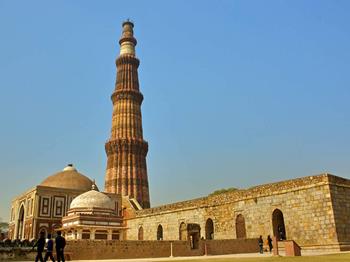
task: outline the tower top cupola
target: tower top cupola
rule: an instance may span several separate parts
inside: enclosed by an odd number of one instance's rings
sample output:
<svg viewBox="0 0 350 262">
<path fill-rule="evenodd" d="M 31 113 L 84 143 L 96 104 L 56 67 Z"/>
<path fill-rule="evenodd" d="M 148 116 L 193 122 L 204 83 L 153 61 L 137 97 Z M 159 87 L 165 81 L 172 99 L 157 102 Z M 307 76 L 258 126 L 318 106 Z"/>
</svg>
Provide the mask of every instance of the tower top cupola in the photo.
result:
<svg viewBox="0 0 350 262">
<path fill-rule="evenodd" d="M 125 21 L 124 21 L 122 25 L 123 31 L 122 30 L 122 35 L 119 41 L 120 47 L 120 55 L 130 55 L 135 56 L 135 47 L 137 43 L 137 40 L 134 38 L 133 31 L 134 24 L 129 19 Z"/>
</svg>

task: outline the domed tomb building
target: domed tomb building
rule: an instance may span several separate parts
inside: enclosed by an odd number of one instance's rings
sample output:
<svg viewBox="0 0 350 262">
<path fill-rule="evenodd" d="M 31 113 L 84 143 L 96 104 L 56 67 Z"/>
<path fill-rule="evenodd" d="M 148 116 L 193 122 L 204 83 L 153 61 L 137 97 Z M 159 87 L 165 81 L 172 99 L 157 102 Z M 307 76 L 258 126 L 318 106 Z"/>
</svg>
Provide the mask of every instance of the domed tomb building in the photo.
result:
<svg viewBox="0 0 350 262">
<path fill-rule="evenodd" d="M 66 215 L 70 204 L 75 197 L 91 189 L 93 181 L 84 175 L 78 172 L 76 168 L 71 164 L 63 169 L 63 170 L 48 177 L 39 184 L 13 199 L 11 203 L 11 211 L 9 225 L 9 239 L 30 239 L 37 238 L 40 231 L 43 231 L 50 234 L 53 230 L 62 226 L 61 219 Z"/>
<path fill-rule="evenodd" d="M 71 203 L 67 215 L 63 217 L 62 222 L 63 225 L 61 229 L 64 235 L 68 240 L 73 239 L 98 239 L 119 240 L 123 239 L 123 233 L 126 229 L 123 225 L 123 220 L 121 214 L 121 194 L 100 193 L 94 184 L 91 190 L 76 197 Z"/>
</svg>

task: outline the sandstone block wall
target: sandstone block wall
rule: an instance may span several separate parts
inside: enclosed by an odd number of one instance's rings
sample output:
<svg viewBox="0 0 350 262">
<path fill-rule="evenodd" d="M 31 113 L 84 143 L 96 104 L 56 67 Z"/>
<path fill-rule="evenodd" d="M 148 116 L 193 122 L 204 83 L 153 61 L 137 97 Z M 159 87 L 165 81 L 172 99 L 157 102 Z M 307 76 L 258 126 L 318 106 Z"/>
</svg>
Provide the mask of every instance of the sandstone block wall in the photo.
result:
<svg viewBox="0 0 350 262">
<path fill-rule="evenodd" d="M 163 228 L 163 240 L 179 240 L 179 225 L 183 222 L 188 223 L 195 222 L 200 224 L 201 228 L 205 228 L 205 210 L 198 208 L 187 208 L 189 209 L 180 210 L 176 212 L 168 212 L 147 216 L 137 219 L 128 221 L 127 224 L 128 229 L 127 232 L 127 240 L 138 240 L 138 232 L 140 227 L 143 227 L 143 240 L 157 240 L 157 229 L 160 224 Z"/>
<path fill-rule="evenodd" d="M 157 243 L 157 241 L 113 241 L 101 240 L 97 241 L 91 240 L 80 240 L 78 241 L 68 241 L 67 244 L 66 251 L 71 253 L 71 258 L 74 260 L 106 259 L 129 258 L 156 257 L 170 257 L 170 242 L 163 242 Z M 176 245 L 176 252 L 186 247 L 180 243 Z M 84 250 L 84 252 L 79 252 L 79 250 Z"/>
<path fill-rule="evenodd" d="M 171 242 L 173 246 L 173 256 L 200 256 L 205 254 L 205 244 L 206 242 L 208 254 L 215 255 L 237 253 L 250 253 L 258 251 L 257 239 L 247 239 L 243 240 L 224 240 L 200 241 L 199 248 L 197 249 L 191 249 L 190 244 L 186 241 L 125 241 L 91 240 L 67 241 L 66 252 L 70 254 L 70 257 L 74 260 L 113 259 L 157 257 L 169 257 L 171 254 Z M 85 252 L 81 252 L 82 249 Z"/>
<path fill-rule="evenodd" d="M 205 241 L 207 248 L 207 254 L 210 255 L 237 254 L 240 253 L 255 253 L 259 252 L 258 239 L 227 239 L 225 240 L 209 240 Z"/>
<path fill-rule="evenodd" d="M 199 224 L 201 228 L 200 236 L 205 238 L 205 227 L 207 219 L 212 219 L 214 224 L 214 239 L 236 239 L 236 217 L 240 214 L 245 218 L 246 238 L 256 238 L 261 234 L 265 240 L 268 235 L 273 235 L 272 213 L 278 208 L 283 214 L 287 239 L 293 239 L 301 246 L 305 248 L 314 247 L 322 248 L 327 247 L 339 251 L 339 245 L 337 232 L 342 228 L 343 232 L 340 239 L 348 241 L 345 235 L 349 236 L 348 231 L 350 226 L 337 228 L 338 224 L 345 223 L 345 219 L 349 222 L 348 215 L 340 207 L 349 204 L 347 191 L 336 186 L 337 190 L 331 188 L 336 193 L 331 195 L 329 178 L 337 180 L 337 177 L 326 174 L 318 176 L 308 177 L 255 187 L 248 189 L 187 201 L 139 211 L 136 212 L 136 217 L 127 220 L 127 239 L 138 240 L 138 229 L 142 226 L 144 239 L 156 240 L 158 224 L 163 226 L 163 240 L 179 240 L 179 227 L 182 222 Z M 337 226 L 334 212 L 339 217 Z M 339 204 L 339 208 L 332 208 Z"/>
<path fill-rule="evenodd" d="M 350 250 L 350 181 L 345 179 L 339 178 L 336 179 L 332 177 L 330 179 L 330 193 L 331 193 L 333 209 L 336 229 L 336 231 L 341 250 Z"/>
</svg>

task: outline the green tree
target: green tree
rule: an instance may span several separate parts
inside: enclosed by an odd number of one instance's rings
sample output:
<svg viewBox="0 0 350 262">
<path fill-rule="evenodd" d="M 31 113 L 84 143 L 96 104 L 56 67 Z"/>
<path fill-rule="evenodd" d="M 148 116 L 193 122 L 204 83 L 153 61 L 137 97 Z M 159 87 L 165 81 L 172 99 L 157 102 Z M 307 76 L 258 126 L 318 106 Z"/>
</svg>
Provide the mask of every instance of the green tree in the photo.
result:
<svg viewBox="0 0 350 262">
<path fill-rule="evenodd" d="M 238 190 L 238 188 L 230 187 L 232 188 L 220 189 L 215 191 L 209 194 L 209 196 L 217 195 L 220 194 L 224 193 L 231 192 Z"/>
<path fill-rule="evenodd" d="M 8 230 L 8 226 L 9 226 L 7 222 L 3 222 L 3 220 L 4 219 L 0 218 L 0 233 L 5 232 L 9 231 Z"/>
</svg>

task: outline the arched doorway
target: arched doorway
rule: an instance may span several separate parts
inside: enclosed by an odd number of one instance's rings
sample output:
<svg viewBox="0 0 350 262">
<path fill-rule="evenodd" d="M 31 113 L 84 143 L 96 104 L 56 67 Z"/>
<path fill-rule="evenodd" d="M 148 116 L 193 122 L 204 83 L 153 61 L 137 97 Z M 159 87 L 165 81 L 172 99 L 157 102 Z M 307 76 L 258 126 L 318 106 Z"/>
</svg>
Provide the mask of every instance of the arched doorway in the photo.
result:
<svg viewBox="0 0 350 262">
<path fill-rule="evenodd" d="M 243 215 L 242 214 L 238 214 L 240 215 L 237 215 L 235 223 L 236 231 L 236 238 L 246 238 L 246 233 L 245 220 Z"/>
<path fill-rule="evenodd" d="M 138 232 L 138 240 L 143 240 L 143 228 L 144 227 L 140 226 Z"/>
<path fill-rule="evenodd" d="M 187 232 L 188 238 L 187 238 L 190 243 L 192 249 L 198 249 L 199 247 L 200 232 L 200 228 L 199 224 L 189 223 L 191 224 L 187 224 Z"/>
<path fill-rule="evenodd" d="M 183 221 L 180 225 L 179 230 L 179 240 L 187 240 L 187 227 L 185 223 Z"/>
<path fill-rule="evenodd" d="M 281 210 L 277 209 L 275 209 L 272 214 L 272 218 L 273 234 L 280 240 L 286 240 L 286 234 L 284 220 L 283 214 Z"/>
<path fill-rule="evenodd" d="M 96 230 L 95 233 L 95 239 L 98 240 L 107 240 L 108 238 L 108 234 L 107 230 Z"/>
<path fill-rule="evenodd" d="M 120 240 L 120 231 L 118 230 L 113 230 L 112 233 L 112 240 Z"/>
<path fill-rule="evenodd" d="M 163 240 L 163 230 L 162 225 L 158 225 L 157 232 L 157 240 Z"/>
<path fill-rule="evenodd" d="M 206 222 L 205 231 L 207 241 L 208 240 L 214 239 L 214 228 L 212 219 L 208 218 Z"/>
<path fill-rule="evenodd" d="M 91 233 L 91 231 L 87 229 L 84 229 L 82 232 L 82 239 L 90 239 Z"/>
<path fill-rule="evenodd" d="M 19 212 L 18 220 L 17 225 L 17 239 L 21 239 L 25 237 L 23 235 L 24 219 L 24 205 L 21 205 Z"/>
</svg>

